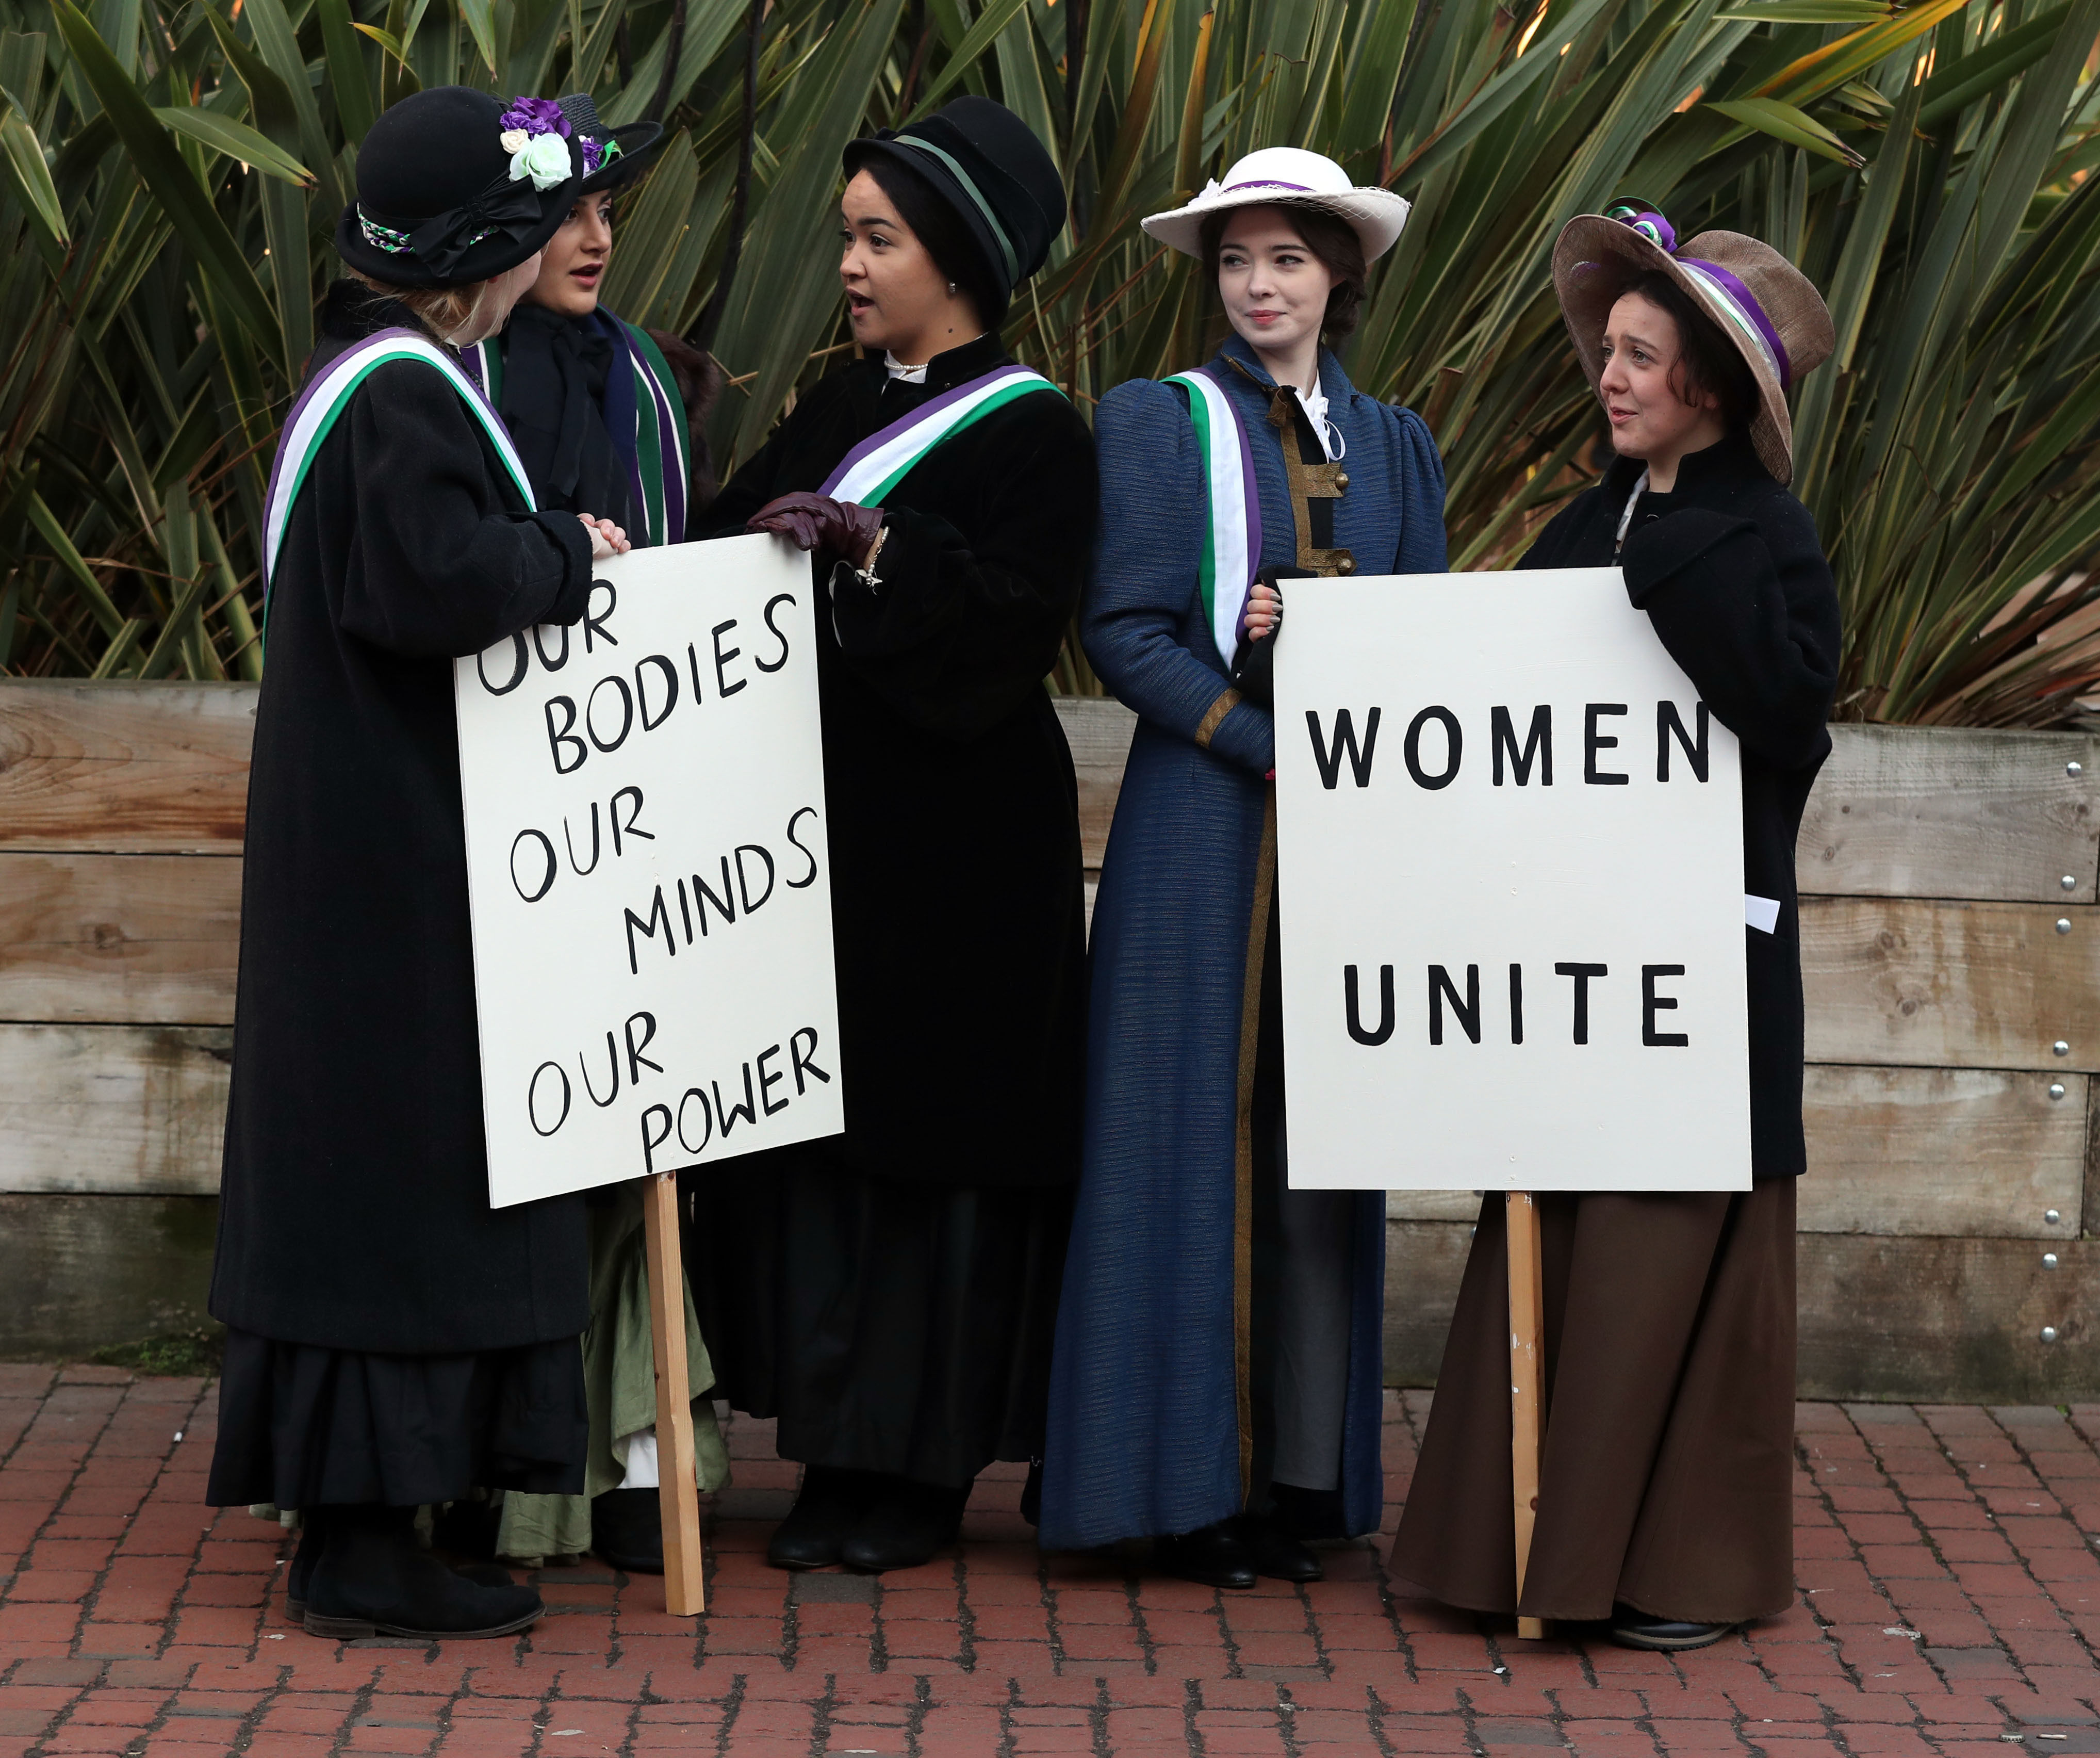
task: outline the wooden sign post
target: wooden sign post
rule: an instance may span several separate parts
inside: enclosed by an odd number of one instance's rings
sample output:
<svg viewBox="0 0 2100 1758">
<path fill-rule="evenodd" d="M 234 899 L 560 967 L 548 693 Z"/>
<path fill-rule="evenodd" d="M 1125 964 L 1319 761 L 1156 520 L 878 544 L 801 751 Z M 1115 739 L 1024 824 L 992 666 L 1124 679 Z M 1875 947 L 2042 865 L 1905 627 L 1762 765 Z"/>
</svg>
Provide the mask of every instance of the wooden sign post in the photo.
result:
<svg viewBox="0 0 2100 1758">
<path fill-rule="evenodd" d="M 1506 1195 L 1515 1579 L 1518 1601 L 1521 1601 L 1538 1509 L 1542 1445 L 1543 1318 L 1542 1247 L 1539 1210 L 1531 1194 L 1513 1191 Z M 1519 1614 L 1516 1632 L 1520 1639 L 1541 1640 L 1547 1634 L 1545 1620 Z"/>
<path fill-rule="evenodd" d="M 676 1174 L 651 1174 L 644 1180 L 645 1239 L 654 1351 L 666 1610 L 673 1616 L 704 1614 L 704 1563 L 686 1341 L 684 1290 Z"/>
</svg>

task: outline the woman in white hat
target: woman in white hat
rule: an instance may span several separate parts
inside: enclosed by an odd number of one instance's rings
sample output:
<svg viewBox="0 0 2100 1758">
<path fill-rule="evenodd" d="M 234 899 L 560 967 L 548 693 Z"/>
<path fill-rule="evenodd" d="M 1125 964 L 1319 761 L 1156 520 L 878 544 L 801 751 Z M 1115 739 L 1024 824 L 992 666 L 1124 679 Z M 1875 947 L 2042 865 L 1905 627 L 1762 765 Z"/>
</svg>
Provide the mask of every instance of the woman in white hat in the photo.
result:
<svg viewBox="0 0 2100 1758">
<path fill-rule="evenodd" d="M 1630 596 L 1741 749 L 1754 1188 L 1746 1193 L 1547 1195 L 1542 1204 L 1550 1399 L 1535 1531 L 1520 1602 L 1515 1592 L 1503 1203 L 1485 1203 L 1392 1559 L 1396 1570 L 1454 1606 L 1570 1622 L 1603 1622 L 1621 1645 L 1661 1650 L 1700 1648 L 1793 1603 L 1791 1486 L 1794 1371 L 1794 1179 L 1802 1173 L 1802 1007 L 1793 852 L 1806 798 L 1824 757 L 1841 640 L 1835 587 L 1810 515 L 1786 489 L 1793 473 L 1787 388 L 1832 352 L 1833 325 L 1815 287 L 1774 249 L 1738 233 L 1708 232 L 1679 249 L 1670 223 L 1645 203 L 1571 220 L 1553 257 L 1556 291 L 1578 355 L 1607 413 L 1616 457 L 1601 481 L 1558 515 L 1522 562 L 1524 568 L 1621 566 Z"/>
<path fill-rule="evenodd" d="M 1357 188 L 1334 161 L 1291 148 L 1250 154 L 1184 208 L 1143 222 L 1151 236 L 1204 262 L 1233 332 L 1200 371 L 1119 386 L 1098 407 L 1101 526 L 1080 625 L 1086 651 L 1105 682 L 1140 714 L 1093 918 L 1084 1169 L 1059 1314 L 1040 1537 L 1052 1549 L 1150 1535 L 1163 1570 L 1216 1585 L 1251 1588 L 1259 1575 L 1304 1581 L 1321 1572 L 1303 1540 L 1373 1531 L 1379 1526 L 1383 1218 L 1379 1195 L 1286 1190 L 1274 882 L 1273 735 L 1265 679 L 1280 576 L 1444 571 L 1443 470 L 1423 422 L 1354 388 L 1329 348 L 1352 332 L 1369 262 L 1396 242 L 1408 204 L 1384 189 Z"/>
</svg>

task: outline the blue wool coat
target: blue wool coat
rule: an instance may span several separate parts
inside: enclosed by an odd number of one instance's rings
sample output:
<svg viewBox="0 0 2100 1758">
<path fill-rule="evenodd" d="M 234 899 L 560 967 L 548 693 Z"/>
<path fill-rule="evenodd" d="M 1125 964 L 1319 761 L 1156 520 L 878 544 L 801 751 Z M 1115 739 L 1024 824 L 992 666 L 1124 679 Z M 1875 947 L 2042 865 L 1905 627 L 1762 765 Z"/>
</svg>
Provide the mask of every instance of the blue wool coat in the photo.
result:
<svg viewBox="0 0 2100 1758">
<path fill-rule="evenodd" d="M 1079 627 L 1085 652 L 1107 687 L 1139 715 L 1093 914 L 1083 1169 L 1058 1320 L 1039 1531 L 1046 1548 L 1085 1548 L 1127 1537 L 1192 1531 L 1242 1511 L 1244 1392 L 1235 1346 L 1235 1309 L 1251 1292 L 1236 1281 L 1238 1109 L 1251 921 L 1260 875 L 1274 737 L 1270 710 L 1244 700 L 1230 708 L 1202 749 L 1198 731 L 1225 688 L 1231 656 L 1219 653 L 1202 604 L 1198 572 L 1209 510 L 1200 453 L 1183 391 L 1140 380 L 1110 391 L 1097 409 L 1101 519 Z M 1357 574 L 1445 572 L 1444 475 L 1422 419 L 1357 391 L 1324 350 L 1319 373 L 1349 481 L 1334 507 L 1333 546 L 1352 551 Z M 1381 1326 L 1384 1243 L 1382 1195 L 1367 1191 L 1357 1205 L 1343 1494 L 1349 1531 L 1374 1531 L 1380 1513 Z M 1214 364 L 1249 433 L 1261 507 L 1264 563 L 1295 565 L 1304 536 L 1295 530 L 1279 430 L 1267 419 L 1275 386 L 1251 348 L 1234 336 Z"/>
</svg>

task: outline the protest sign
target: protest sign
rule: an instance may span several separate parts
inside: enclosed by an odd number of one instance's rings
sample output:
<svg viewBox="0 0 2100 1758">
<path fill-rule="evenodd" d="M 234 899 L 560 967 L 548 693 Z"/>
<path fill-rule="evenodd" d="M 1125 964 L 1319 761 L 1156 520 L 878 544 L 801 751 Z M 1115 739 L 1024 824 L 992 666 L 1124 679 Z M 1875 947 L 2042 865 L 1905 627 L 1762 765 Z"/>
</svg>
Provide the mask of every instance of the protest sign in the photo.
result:
<svg viewBox="0 0 2100 1758">
<path fill-rule="evenodd" d="M 811 576 L 808 559 L 775 537 L 752 536 L 641 550 L 597 565 L 588 616 L 573 628 L 537 628 L 457 665 L 456 685 L 492 1206 L 511 1204 L 836 1133 L 843 1129 Z"/>
<path fill-rule="evenodd" d="M 1769 901 L 1744 897 L 1739 750 L 1627 597 L 1616 568 L 1293 581 L 1275 667 L 1278 869 L 1290 1182 L 1297 1188 L 1684 1190 L 1748 1189 L 1750 1180 L 1745 932 Z"/>
</svg>

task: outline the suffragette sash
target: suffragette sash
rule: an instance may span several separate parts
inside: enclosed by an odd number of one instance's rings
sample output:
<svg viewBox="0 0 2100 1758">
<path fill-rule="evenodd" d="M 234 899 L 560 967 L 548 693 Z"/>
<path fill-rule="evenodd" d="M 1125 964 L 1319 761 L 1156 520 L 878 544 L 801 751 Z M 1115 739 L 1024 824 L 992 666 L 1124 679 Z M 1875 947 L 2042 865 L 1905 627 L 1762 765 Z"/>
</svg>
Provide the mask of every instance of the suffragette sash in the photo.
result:
<svg viewBox="0 0 2100 1758">
<path fill-rule="evenodd" d="M 377 332 L 347 349 L 308 383 L 298 398 L 283 429 L 267 493 L 263 563 L 266 614 L 275 565 L 293 507 L 319 448 L 365 378 L 381 365 L 396 360 L 420 360 L 443 373 L 486 433 L 527 510 L 536 506 L 527 475 L 501 418 L 463 370 L 436 344 L 407 328 L 395 327 Z"/>
<path fill-rule="evenodd" d="M 685 408 L 667 360 L 647 333 L 601 307 L 592 320 L 624 356 L 629 369 L 624 382 L 610 376 L 600 411 L 628 472 L 644 529 L 634 536 L 638 546 L 651 547 L 685 541 L 687 489 L 691 468 Z M 474 344 L 462 351 L 462 360 L 492 407 L 501 409 L 506 360 L 502 335 Z M 627 447 L 622 429 L 631 422 L 633 445 Z"/>
<path fill-rule="evenodd" d="M 876 506 L 934 447 L 1021 395 L 1045 391 L 1062 395 L 1056 386 L 1039 373 L 1021 365 L 1008 365 L 952 389 L 873 434 L 849 450 L 818 492 L 839 501 Z"/>
<path fill-rule="evenodd" d="M 1165 382 L 1182 386 L 1187 395 L 1202 462 L 1210 514 L 1200 564 L 1200 590 L 1207 620 L 1221 659 L 1230 667 L 1238 647 L 1241 618 L 1261 555 L 1262 541 L 1259 497 L 1247 439 L 1238 413 L 1225 392 L 1211 375 L 1201 370 L 1171 376 Z"/>
</svg>

